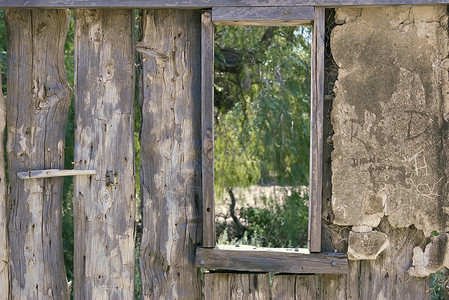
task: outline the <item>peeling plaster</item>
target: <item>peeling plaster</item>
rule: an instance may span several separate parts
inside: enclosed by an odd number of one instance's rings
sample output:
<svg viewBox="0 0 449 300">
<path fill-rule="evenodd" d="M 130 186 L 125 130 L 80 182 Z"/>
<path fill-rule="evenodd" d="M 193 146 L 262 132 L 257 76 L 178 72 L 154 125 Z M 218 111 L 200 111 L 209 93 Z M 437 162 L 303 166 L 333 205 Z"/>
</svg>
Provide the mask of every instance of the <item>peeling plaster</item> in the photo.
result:
<svg viewBox="0 0 449 300">
<path fill-rule="evenodd" d="M 395 7 L 356 9 L 336 9 L 336 24 L 343 24 L 334 28 L 331 37 L 331 51 L 339 68 L 338 79 L 334 87 L 335 97 L 331 119 L 334 128 L 332 162 L 332 207 L 335 218 L 333 224 L 358 228 L 378 226 L 382 218 L 386 217 L 393 227 L 401 228 L 413 225 L 429 236 L 433 230 L 444 231 L 448 229 L 447 214 L 441 207 L 449 207 L 445 163 L 446 121 L 449 117 L 448 64 L 447 6 L 400 6 Z"/>
<path fill-rule="evenodd" d="M 349 233 L 348 244 L 348 259 L 353 260 L 375 260 L 382 251 L 386 249 L 389 245 L 389 241 L 388 236 L 384 233 L 377 231 L 363 232 L 361 233 L 352 231 Z"/>
<path fill-rule="evenodd" d="M 418 277 L 425 277 L 431 274 L 436 272 L 444 267 L 449 268 L 449 247 L 448 240 L 449 234 L 444 233 L 432 238 L 432 241 L 426 245 L 424 252 L 420 246 L 418 246 L 413 249 L 413 261 L 412 265 L 408 271 L 410 275 Z"/>
</svg>

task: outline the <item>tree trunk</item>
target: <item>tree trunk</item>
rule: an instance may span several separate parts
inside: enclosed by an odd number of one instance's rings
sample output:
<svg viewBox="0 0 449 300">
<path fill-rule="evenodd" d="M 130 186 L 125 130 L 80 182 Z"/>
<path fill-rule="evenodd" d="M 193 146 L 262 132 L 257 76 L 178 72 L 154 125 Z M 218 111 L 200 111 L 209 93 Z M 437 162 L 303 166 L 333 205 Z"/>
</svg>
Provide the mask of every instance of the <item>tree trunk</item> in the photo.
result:
<svg viewBox="0 0 449 300">
<path fill-rule="evenodd" d="M 75 232 L 74 293 L 75 299 L 132 299 L 134 295 L 134 284 L 135 260 L 134 256 L 135 185 L 133 138 L 134 122 L 133 118 L 134 88 L 133 21 L 133 10 L 102 10 L 76 10 L 75 15 L 76 20 L 75 37 L 75 89 L 76 93 L 75 106 L 75 168 L 97 170 L 96 176 L 76 176 L 74 187 L 74 210 Z"/>
<path fill-rule="evenodd" d="M 7 85 L 8 167 L 10 186 L 9 238 L 10 252 L 10 279 L 11 287 L 10 294 L 13 298 L 24 299 L 38 299 L 49 298 L 68 299 L 69 295 L 64 265 L 62 242 L 62 178 L 36 179 L 22 180 L 17 177 L 17 172 L 51 168 L 64 168 L 64 142 L 67 113 L 70 102 L 70 88 L 66 80 L 64 62 L 64 46 L 69 20 L 69 10 L 6 10 L 7 44 L 8 52 L 7 57 L 8 81 Z"/>
<path fill-rule="evenodd" d="M 202 236 L 201 225 L 201 139 L 200 135 L 201 83 L 201 12 L 189 10 L 150 10 L 143 13 L 143 39 L 136 49 L 142 56 L 142 85 L 143 99 L 142 110 L 141 155 L 142 162 L 140 174 L 142 199 L 143 232 L 140 257 L 142 288 L 142 298 L 147 299 L 201 299 L 200 271 L 193 265 L 196 246 L 200 244 Z"/>
<path fill-rule="evenodd" d="M 4 159 L 0 159 L 0 290 L 5 295 L 9 295 L 9 266 L 8 233 L 7 220 L 8 216 L 7 209 L 6 185 L 5 170 L 5 163 Z M 0 92 L 0 158 L 4 158 L 4 131 L 6 124 L 6 109 L 5 100 L 2 92 Z M 0 78 L 0 88 L 2 85 L 1 76 Z"/>
</svg>

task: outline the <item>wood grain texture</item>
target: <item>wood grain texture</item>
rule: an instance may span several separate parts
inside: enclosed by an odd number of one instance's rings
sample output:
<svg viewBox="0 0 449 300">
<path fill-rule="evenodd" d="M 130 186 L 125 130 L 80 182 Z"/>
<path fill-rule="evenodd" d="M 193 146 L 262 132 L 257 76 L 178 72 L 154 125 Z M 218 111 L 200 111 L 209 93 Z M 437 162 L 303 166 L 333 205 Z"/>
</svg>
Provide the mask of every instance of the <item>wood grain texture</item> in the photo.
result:
<svg viewBox="0 0 449 300">
<path fill-rule="evenodd" d="M 18 172 L 17 175 L 20 179 L 34 179 L 47 178 L 58 177 L 71 176 L 90 175 L 94 175 L 96 174 L 96 170 L 66 170 L 52 169 L 49 169 L 45 170 L 36 170 L 25 172 Z"/>
<path fill-rule="evenodd" d="M 5 295 L 9 295 L 9 263 L 8 228 L 8 211 L 7 192 L 5 172 L 5 163 L 4 159 L 0 159 L 0 290 Z M 0 94 L 0 157 L 4 158 L 4 131 L 6 124 L 6 108 L 5 99 L 2 92 Z M 0 86 L 2 86 L 2 82 L 0 77 Z"/>
<path fill-rule="evenodd" d="M 68 108 L 70 104 L 70 88 L 65 76 L 64 57 L 64 46 L 69 20 L 69 10 L 6 10 L 7 43 L 7 70 L 8 75 L 7 118 L 8 141 L 7 146 L 9 175 L 24 171 L 51 168 L 64 168 L 64 155 L 65 131 Z M 69 299 L 68 287 L 64 265 L 62 242 L 62 178 L 42 179 L 30 181 L 24 181 L 15 176 L 9 176 L 10 191 L 9 198 L 10 211 L 9 226 L 10 264 L 10 296 L 19 299 Z"/>
<path fill-rule="evenodd" d="M 324 55 L 325 15 L 325 8 L 315 8 L 315 18 L 313 30 L 312 51 L 312 65 L 311 112 L 311 121 L 310 134 L 311 138 L 310 147 L 310 169 L 309 184 L 310 188 L 309 225 L 309 248 L 310 252 L 321 252 L 321 218 L 322 196 L 322 171 L 323 149 L 323 108 L 324 86 Z"/>
<path fill-rule="evenodd" d="M 201 89 L 202 93 L 201 116 L 202 148 L 202 177 L 203 199 L 203 247 L 214 247 L 216 239 L 215 226 L 215 210 L 214 187 L 214 26 L 211 20 L 211 11 L 205 11 L 202 15 L 201 44 L 201 51 L 202 55 L 201 68 L 202 84 Z"/>
<path fill-rule="evenodd" d="M 230 275 L 232 274 L 226 273 L 208 273 L 210 272 L 204 274 L 204 283 L 203 294 L 205 300 L 227 300 L 231 299 L 230 280 Z"/>
<path fill-rule="evenodd" d="M 9 7 L 14 7 L 18 8 L 22 7 L 65 8 L 193 8 L 205 8 L 235 6 L 275 6 L 279 7 L 284 6 L 322 6 L 329 7 L 352 6 L 362 6 L 369 5 L 373 6 L 386 5 L 425 4 L 423 5 L 447 4 L 447 0 L 300 0 L 207 0 L 175 0 L 171 1 L 159 0 L 129 0 L 125 1 L 119 0 L 2 0 L 0 7 L 6 8 Z"/>
<path fill-rule="evenodd" d="M 430 299 L 430 283 L 428 278 L 419 278 L 410 276 L 407 270 L 412 265 L 413 248 L 417 245 L 424 245 L 426 240 L 422 232 L 411 226 L 408 228 L 394 228 L 386 221 L 382 221 L 378 229 L 389 236 L 390 246 L 375 260 L 370 260 L 354 262 L 357 272 L 357 276 L 351 276 L 347 290 L 348 297 L 363 299 L 378 299 L 382 298 L 397 299 Z M 336 282 L 333 284 L 345 285 L 345 281 L 341 282 Z"/>
<path fill-rule="evenodd" d="M 204 274 L 204 285 L 203 294 L 205 300 L 221 300 L 236 299 L 259 300 L 266 300 L 270 299 L 270 286 L 268 273 L 210 273 L 208 272 Z"/>
<path fill-rule="evenodd" d="M 292 26 L 307 25 L 311 24 L 314 17 L 314 7 L 310 6 L 306 6 L 302 7 L 221 7 L 212 8 L 212 21 L 217 25 L 234 25 L 257 26 Z"/>
<path fill-rule="evenodd" d="M 201 299 L 200 269 L 194 267 L 195 248 L 202 241 L 201 162 L 201 11 L 187 10 L 149 10 L 143 12 L 143 39 L 136 47 L 141 56 L 142 74 L 142 96 L 141 167 L 140 171 L 142 202 L 142 218 L 143 232 L 140 255 L 140 269 L 143 299 Z"/>
<path fill-rule="evenodd" d="M 240 271 L 259 272 L 279 272 L 297 274 L 312 273 L 335 274 L 347 274 L 348 262 L 346 255 L 339 253 L 305 253 L 297 252 L 293 249 L 265 248 L 260 248 L 240 246 L 238 247 L 221 245 L 212 249 L 199 247 L 197 249 L 195 261 L 195 266 L 211 269 Z"/>
<path fill-rule="evenodd" d="M 276 274 L 273 279 L 272 294 L 272 300 L 294 300 L 298 299 L 305 300 L 310 300 L 327 299 L 329 298 L 320 298 L 320 279 L 318 275 L 294 275 Z"/>
<path fill-rule="evenodd" d="M 74 299 L 132 299 L 134 295 L 135 253 L 134 249 L 135 189 L 134 156 L 134 123 L 133 116 L 134 93 L 133 10 L 75 10 L 75 120 L 76 124 L 75 137 L 75 168 L 85 170 L 98 170 L 95 176 L 77 176 L 74 180 L 74 218 L 75 226 Z"/>
</svg>

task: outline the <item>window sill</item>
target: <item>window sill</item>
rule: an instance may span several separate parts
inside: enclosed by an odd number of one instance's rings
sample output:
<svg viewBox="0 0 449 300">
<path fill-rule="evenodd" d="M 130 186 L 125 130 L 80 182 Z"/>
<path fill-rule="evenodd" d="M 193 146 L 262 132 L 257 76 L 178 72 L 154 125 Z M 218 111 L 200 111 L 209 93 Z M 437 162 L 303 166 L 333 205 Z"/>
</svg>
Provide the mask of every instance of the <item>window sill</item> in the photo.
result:
<svg viewBox="0 0 449 300">
<path fill-rule="evenodd" d="M 195 267 L 202 267 L 207 269 L 258 272 L 276 272 L 298 274 L 348 274 L 348 262 L 347 255 L 343 253 L 311 253 L 306 249 L 284 248 L 262 248 L 242 245 L 238 246 L 234 245 L 219 245 L 214 248 L 197 247 L 195 262 Z"/>
</svg>

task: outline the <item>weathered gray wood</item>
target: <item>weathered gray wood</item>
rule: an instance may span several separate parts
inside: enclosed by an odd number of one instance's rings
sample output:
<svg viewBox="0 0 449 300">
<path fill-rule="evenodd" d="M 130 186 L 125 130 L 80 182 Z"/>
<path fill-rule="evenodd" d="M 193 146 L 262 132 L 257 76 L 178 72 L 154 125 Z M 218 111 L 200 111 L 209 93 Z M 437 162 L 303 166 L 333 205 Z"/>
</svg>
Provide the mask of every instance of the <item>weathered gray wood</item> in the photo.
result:
<svg viewBox="0 0 449 300">
<path fill-rule="evenodd" d="M 171 1 L 159 0 L 129 0 L 125 1 L 119 0 L 2 0 L 0 7 L 14 7 L 18 8 L 22 7 L 67 8 L 203 8 L 235 6 L 275 6 L 279 7 L 284 6 L 324 6 L 329 7 L 374 5 L 372 6 L 387 5 L 422 4 L 428 5 L 441 4 L 447 4 L 447 0 L 175 0 Z"/>
<path fill-rule="evenodd" d="M 269 277 L 268 273 L 246 273 L 242 274 L 230 274 L 230 285 L 231 299 L 239 299 L 258 300 L 269 299 L 270 292 Z"/>
<path fill-rule="evenodd" d="M 202 241 L 201 193 L 201 11 L 187 10 L 153 10 L 143 12 L 143 39 L 136 47 L 142 58 L 142 97 L 141 162 L 142 225 L 143 229 L 140 258 L 142 289 L 142 298 L 147 299 L 200 299 L 201 287 L 200 270 L 193 265 L 196 247 Z"/>
<path fill-rule="evenodd" d="M 211 11 L 205 11 L 202 15 L 201 49 L 202 59 L 201 63 L 202 89 L 201 119 L 202 145 L 202 178 L 203 200 L 203 247 L 214 247 L 216 239 L 215 226 L 215 210 L 214 187 L 214 95 L 214 27 L 211 21 Z"/>
<path fill-rule="evenodd" d="M 275 300 L 294 300 L 296 299 L 295 295 L 296 281 L 296 275 L 275 275 L 273 279 L 272 294 L 272 299 Z"/>
<path fill-rule="evenodd" d="M 7 63 L 8 77 L 7 88 L 8 170 L 10 175 L 23 171 L 51 168 L 64 168 L 64 140 L 68 108 L 70 104 L 70 87 L 65 78 L 64 57 L 64 45 L 69 19 L 69 10 L 6 10 L 7 41 Z M 10 204 L 9 235 L 10 255 L 10 296 L 19 299 L 47 299 L 52 298 L 69 299 L 68 286 L 64 266 L 62 242 L 62 178 L 43 179 L 24 181 L 15 176 L 9 176 L 10 192 L 9 198 Z"/>
<path fill-rule="evenodd" d="M 203 294 L 205 300 L 227 300 L 231 299 L 230 282 L 230 278 L 231 274 L 227 273 L 210 273 L 208 272 L 204 274 L 204 283 Z"/>
<path fill-rule="evenodd" d="M 0 290 L 5 296 L 9 294 L 9 267 L 8 224 L 8 211 L 5 170 L 5 163 L 4 159 L 0 159 Z M 0 157 L 4 158 L 4 131 L 6 124 L 6 109 L 5 100 L 2 92 L 0 92 Z M 1 76 L 0 78 L 0 86 L 2 86 Z"/>
<path fill-rule="evenodd" d="M 230 25 L 261 26 L 292 26 L 307 25 L 311 24 L 314 17 L 314 7 L 310 6 L 305 6 L 301 7 L 221 7 L 212 8 L 212 21 L 217 25 Z"/>
<path fill-rule="evenodd" d="M 320 298 L 320 284 L 318 275 L 286 275 L 282 274 L 278 275 L 276 274 L 273 279 L 272 294 L 272 300 L 282 300 L 297 299 L 306 300 L 325 299 L 329 298 Z"/>
<path fill-rule="evenodd" d="M 17 175 L 20 179 L 34 179 L 47 178 L 58 177 L 71 176 L 90 175 L 94 175 L 96 174 L 96 170 L 65 170 L 53 169 L 50 169 L 46 170 L 37 170 L 25 172 L 18 172 Z"/>
<path fill-rule="evenodd" d="M 312 63 L 311 114 L 311 121 L 310 134 L 311 138 L 310 149 L 310 170 L 309 183 L 310 187 L 309 224 L 309 248 L 310 252 L 321 252 L 321 219 L 322 197 L 322 181 L 323 125 L 323 108 L 324 86 L 324 55 L 325 15 L 325 8 L 315 8 L 315 18 L 313 30 Z"/>
<path fill-rule="evenodd" d="M 270 290 L 269 277 L 268 273 L 204 273 L 204 280 L 205 284 L 203 289 L 204 299 L 209 300 L 219 300 L 238 299 L 259 300 L 270 299 Z"/>
<path fill-rule="evenodd" d="M 347 285 L 347 280 L 355 280 L 354 283 L 357 283 L 357 278 L 349 277 L 349 275 L 326 274 L 324 275 L 320 275 L 319 278 L 320 279 L 319 284 L 320 299 L 333 299 L 337 300 L 342 299 L 361 299 L 356 295 L 352 295 L 348 298 Z M 382 297 L 376 298 L 367 298 L 370 299 L 378 299 Z M 403 299 L 400 297 L 396 298 L 399 299 Z M 350 263 L 354 263 L 351 260 Z M 393 298 L 391 299 L 397 299 Z"/>
<path fill-rule="evenodd" d="M 346 274 L 348 269 L 348 261 L 345 254 L 337 253 L 305 253 L 300 251 L 296 252 L 295 249 L 265 248 L 257 248 L 250 246 L 237 246 L 220 245 L 213 248 L 208 248 L 198 247 L 196 253 L 195 266 L 210 269 L 258 272 L 278 272 L 298 274 L 308 273 L 341 274 Z"/>
<path fill-rule="evenodd" d="M 352 277 L 358 279 L 356 283 L 351 282 L 351 285 L 356 285 L 357 289 L 354 286 L 350 291 L 348 288 L 348 297 L 356 298 L 365 300 L 372 299 L 388 298 L 393 299 L 430 299 L 430 283 L 428 278 L 419 278 L 410 276 L 407 270 L 411 266 L 413 253 L 413 248 L 417 245 L 424 245 L 426 240 L 423 233 L 412 227 L 399 229 L 393 227 L 385 221 L 380 224 L 379 229 L 389 235 L 390 245 L 376 260 L 359 261 L 358 277 Z"/>
<path fill-rule="evenodd" d="M 317 275 L 298 275 L 295 279 L 295 285 L 296 299 L 319 299 L 320 293 L 319 276 Z M 328 298 L 323 298 L 326 299 L 330 299 Z"/>
<path fill-rule="evenodd" d="M 134 245 L 135 193 L 133 137 L 134 125 L 133 115 L 134 91 L 133 10 L 76 10 L 75 15 L 75 93 L 75 119 L 76 123 L 75 138 L 75 169 L 97 169 L 96 176 L 77 176 L 74 180 L 74 212 L 75 232 L 74 295 L 75 299 L 132 299 L 134 295 L 134 267 L 135 256 Z"/>
<path fill-rule="evenodd" d="M 307 300 L 330 299 L 338 300 L 341 299 L 348 299 L 346 289 L 345 281 L 346 277 L 343 275 L 330 274 L 322 275 L 294 275 L 276 274 L 273 279 L 272 296 L 272 300 L 296 299 Z M 353 299 L 359 299 L 356 295 Z"/>
<path fill-rule="evenodd" d="M 271 291 L 269 274 L 267 273 L 256 273 L 254 274 L 248 274 L 249 290 L 250 299 L 258 300 L 271 299 L 270 294 L 271 296 Z"/>
</svg>

